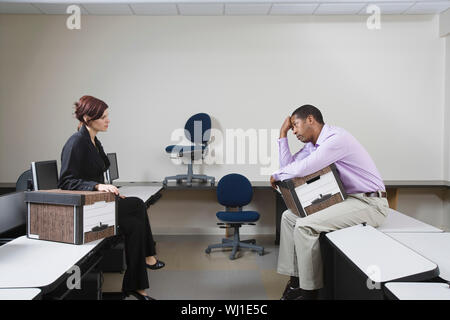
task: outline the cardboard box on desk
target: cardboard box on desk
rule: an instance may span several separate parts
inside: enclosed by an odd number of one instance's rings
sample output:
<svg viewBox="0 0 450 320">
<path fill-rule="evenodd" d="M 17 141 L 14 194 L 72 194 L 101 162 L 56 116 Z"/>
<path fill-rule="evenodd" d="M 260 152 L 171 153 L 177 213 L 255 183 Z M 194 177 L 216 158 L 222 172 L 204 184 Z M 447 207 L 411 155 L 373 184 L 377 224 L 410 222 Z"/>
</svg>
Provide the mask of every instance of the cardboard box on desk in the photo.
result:
<svg viewBox="0 0 450 320">
<path fill-rule="evenodd" d="M 305 217 L 345 200 L 347 195 L 343 187 L 337 170 L 334 164 L 305 177 L 299 177 L 277 182 L 287 208 L 300 217 Z"/>
<path fill-rule="evenodd" d="M 73 191 L 56 189 L 54 190 L 46 190 L 27 192 L 25 194 L 25 199 L 28 208 L 27 231 L 28 238 L 53 241 L 74 244 L 81 244 L 108 237 L 113 236 L 117 234 L 117 201 L 116 197 L 113 193 L 94 191 Z"/>
</svg>

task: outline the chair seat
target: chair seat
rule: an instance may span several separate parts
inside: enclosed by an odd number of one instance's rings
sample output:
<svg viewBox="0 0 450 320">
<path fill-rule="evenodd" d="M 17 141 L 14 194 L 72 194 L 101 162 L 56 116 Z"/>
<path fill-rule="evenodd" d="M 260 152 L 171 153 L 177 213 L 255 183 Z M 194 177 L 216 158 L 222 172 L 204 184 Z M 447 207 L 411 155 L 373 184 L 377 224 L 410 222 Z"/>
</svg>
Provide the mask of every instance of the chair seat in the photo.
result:
<svg viewBox="0 0 450 320">
<path fill-rule="evenodd" d="M 204 150 L 206 147 L 206 145 L 197 145 L 187 146 L 175 145 L 171 145 L 166 147 L 166 153 L 168 153 L 177 152 L 177 153 L 181 152 L 183 153 L 197 151 L 204 151 Z"/>
<path fill-rule="evenodd" d="M 225 211 L 220 211 L 216 213 L 216 215 L 218 219 L 224 222 L 253 222 L 258 221 L 260 216 L 258 212 L 254 211 L 239 211 L 235 212 Z"/>
</svg>

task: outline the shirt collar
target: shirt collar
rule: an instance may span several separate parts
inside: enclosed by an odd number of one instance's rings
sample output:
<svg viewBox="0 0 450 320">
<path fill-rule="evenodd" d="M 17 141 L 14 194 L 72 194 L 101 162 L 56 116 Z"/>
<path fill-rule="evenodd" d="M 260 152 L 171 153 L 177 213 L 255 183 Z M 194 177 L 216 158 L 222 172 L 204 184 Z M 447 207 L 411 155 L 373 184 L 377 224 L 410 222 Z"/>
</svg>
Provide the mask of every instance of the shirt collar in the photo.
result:
<svg viewBox="0 0 450 320">
<path fill-rule="evenodd" d="M 316 147 L 320 146 L 323 142 L 328 136 L 329 128 L 328 124 L 324 124 L 324 126 L 322 128 L 316 143 L 315 147 Z"/>
</svg>

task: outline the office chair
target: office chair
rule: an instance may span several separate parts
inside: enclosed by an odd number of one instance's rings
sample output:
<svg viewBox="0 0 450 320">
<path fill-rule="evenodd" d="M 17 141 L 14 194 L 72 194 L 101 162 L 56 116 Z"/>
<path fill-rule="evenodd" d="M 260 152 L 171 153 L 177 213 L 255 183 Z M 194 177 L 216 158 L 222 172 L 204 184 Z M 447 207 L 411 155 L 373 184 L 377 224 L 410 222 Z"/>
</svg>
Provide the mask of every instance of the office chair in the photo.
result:
<svg viewBox="0 0 450 320">
<path fill-rule="evenodd" d="M 223 222 L 217 224 L 222 228 L 234 228 L 234 240 L 223 238 L 221 244 L 209 245 L 205 251 L 208 255 L 213 248 L 233 248 L 229 259 L 234 260 L 237 251 L 242 248 L 252 249 L 257 251 L 261 257 L 264 253 L 264 247 L 255 245 L 256 241 L 254 239 L 240 241 L 239 228 L 243 225 L 253 225 L 260 217 L 259 213 L 255 211 L 245 211 L 241 208 L 250 203 L 253 195 L 252 186 L 247 178 L 239 174 L 228 174 L 219 181 L 217 188 L 217 194 L 218 202 L 226 207 L 226 211 L 220 211 L 216 213 L 217 218 Z M 239 211 L 230 211 L 236 207 Z"/>
<path fill-rule="evenodd" d="M 22 191 L 30 191 L 34 189 L 33 184 L 33 178 L 31 169 L 24 171 L 19 177 L 16 182 L 16 190 L 17 192 Z"/>
<path fill-rule="evenodd" d="M 198 179 L 203 181 L 201 182 L 206 182 L 210 181 L 210 183 L 213 187 L 215 183 L 215 178 L 210 176 L 205 175 L 193 174 L 193 162 L 200 155 L 202 159 L 203 159 L 207 152 L 207 145 L 210 139 L 211 119 L 209 115 L 205 113 L 199 113 L 190 117 L 187 121 L 185 127 L 185 135 L 193 144 L 189 146 L 175 145 L 166 146 L 166 152 L 181 158 L 185 155 L 189 156 L 190 160 L 188 164 L 188 170 L 187 174 L 165 177 L 162 185 L 166 186 L 169 180 L 176 180 L 178 184 L 185 180 L 186 180 L 188 186 L 192 186 L 192 179 Z"/>
</svg>

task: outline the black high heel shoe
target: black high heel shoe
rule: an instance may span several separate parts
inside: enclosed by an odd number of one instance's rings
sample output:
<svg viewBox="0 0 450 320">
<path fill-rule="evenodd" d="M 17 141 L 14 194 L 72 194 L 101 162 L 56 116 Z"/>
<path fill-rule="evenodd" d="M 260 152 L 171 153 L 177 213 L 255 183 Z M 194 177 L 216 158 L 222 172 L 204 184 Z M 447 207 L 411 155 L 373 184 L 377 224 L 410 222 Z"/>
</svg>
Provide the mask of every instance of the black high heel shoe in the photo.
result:
<svg viewBox="0 0 450 320">
<path fill-rule="evenodd" d="M 143 295 L 139 293 L 136 291 L 130 291 L 128 292 L 124 292 L 124 294 L 126 297 L 133 296 L 138 300 L 146 300 L 148 301 L 157 300 L 153 298 L 152 297 Z"/>
<path fill-rule="evenodd" d="M 155 270 L 163 268 L 165 265 L 166 264 L 162 261 L 158 260 L 157 261 L 156 263 L 152 265 L 146 264 L 147 268 L 152 269 L 150 270 Z"/>
</svg>

